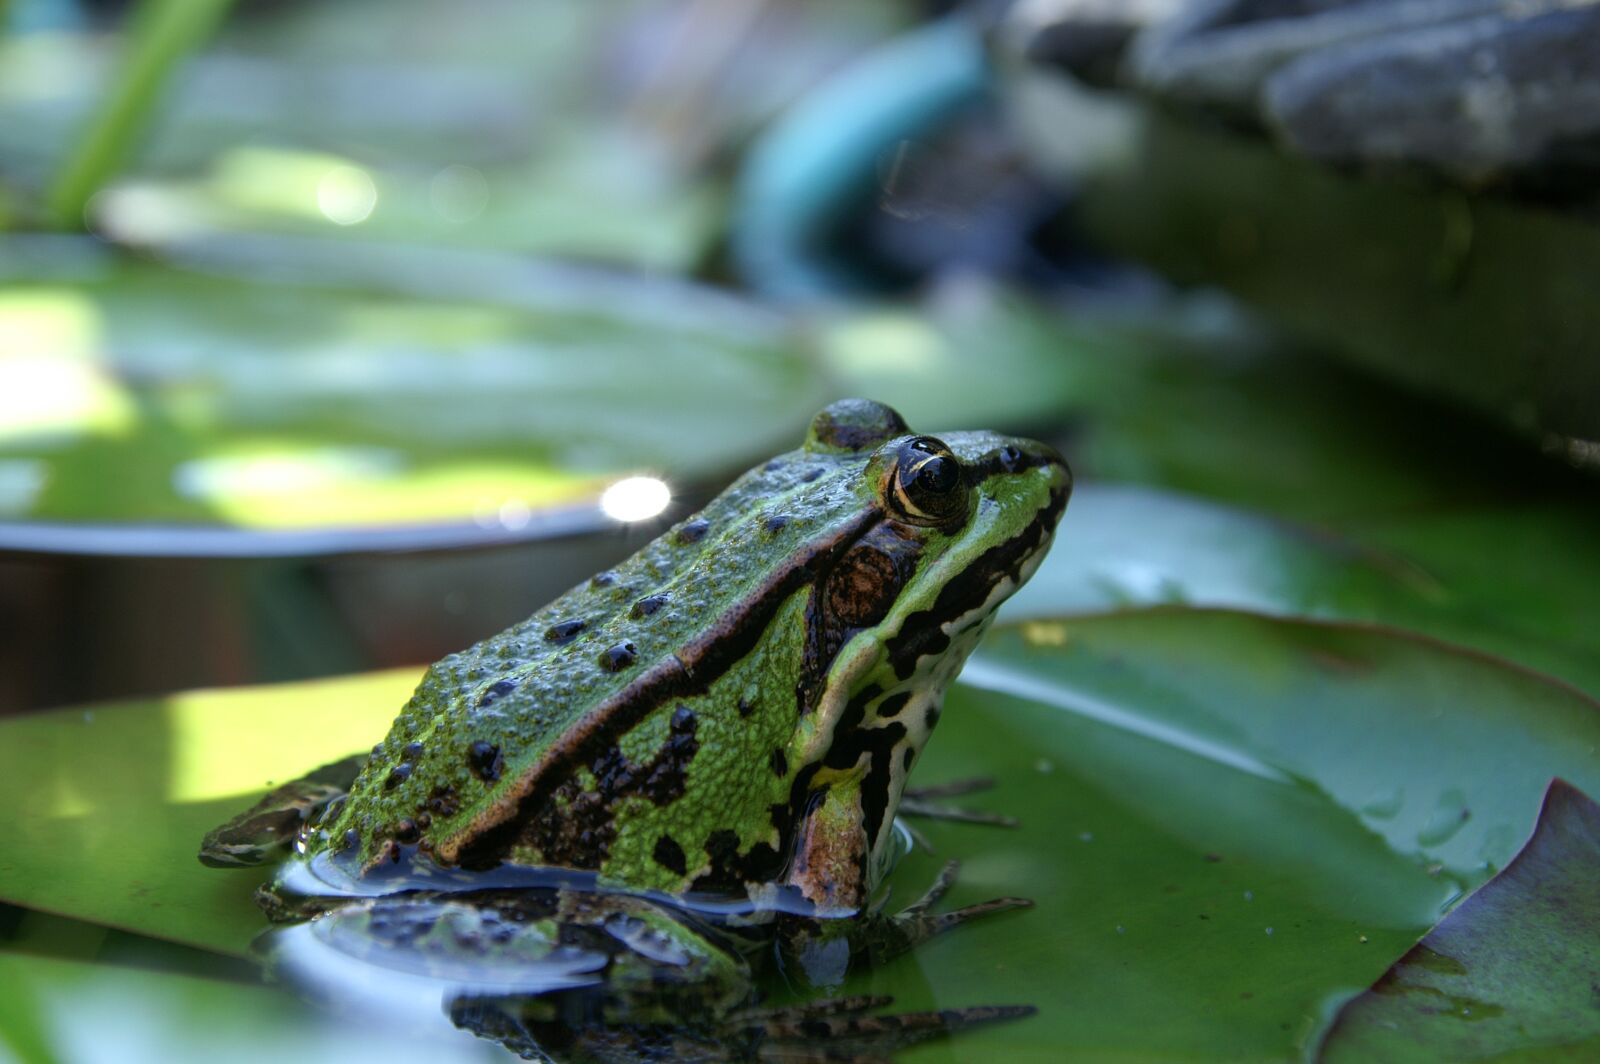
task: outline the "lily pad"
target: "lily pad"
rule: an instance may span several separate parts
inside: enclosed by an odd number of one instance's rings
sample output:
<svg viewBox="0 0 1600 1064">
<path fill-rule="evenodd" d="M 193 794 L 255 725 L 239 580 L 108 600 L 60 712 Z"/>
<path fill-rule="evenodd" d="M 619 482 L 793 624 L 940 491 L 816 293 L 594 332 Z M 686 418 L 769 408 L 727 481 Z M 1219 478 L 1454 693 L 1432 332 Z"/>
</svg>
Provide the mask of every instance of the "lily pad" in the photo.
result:
<svg viewBox="0 0 1600 1064">
<path fill-rule="evenodd" d="M 1285 1059 L 1303 1054 L 1349 988 L 1370 985 L 1460 898 L 1512 859 L 1552 775 L 1600 788 L 1600 706 L 1567 688 L 1479 655 L 1373 627 L 1283 620 L 1226 611 L 1167 608 L 1098 617 L 1036 620 L 994 631 L 951 698 L 917 779 L 925 783 L 982 773 L 1000 782 L 973 803 L 1023 816 L 1015 831 L 935 822 L 920 827 L 937 852 L 912 854 L 892 877 L 895 898 L 913 898 L 949 856 L 964 861 L 951 904 L 1021 892 L 1038 908 L 972 924 L 886 967 L 854 977 L 848 990 L 895 994 L 901 1007 L 1031 1002 L 1040 1015 L 916 1050 L 907 1059 L 958 1060 L 986 1053 L 1013 1059 Z M 248 897 L 259 875 L 206 869 L 193 860 L 197 837 L 275 780 L 365 746 L 382 732 L 416 674 L 402 672 L 41 714 L 0 723 L 0 774 L 13 815 L 0 830 L 0 899 L 235 954 L 263 924 Z"/>
<path fill-rule="evenodd" d="M 529 509 L 590 497 L 603 480 L 636 469 L 692 480 L 792 446 L 825 396 L 820 378 L 779 319 L 732 298 L 689 286 L 496 260 L 472 260 L 472 277 L 482 295 L 429 300 L 404 289 L 398 277 L 416 259 L 389 259 L 390 273 L 344 276 L 322 259 L 324 288 L 301 286 L 320 256 L 306 249 L 256 264 L 281 280 L 253 282 L 97 257 L 78 244 L 85 257 L 50 253 L 43 268 L 10 277 L 0 298 L 0 517 L 42 520 L 205 522 L 272 528 L 430 521 L 526 522 Z"/>
<path fill-rule="evenodd" d="M 1342 1008 L 1323 1047 L 1323 1061 L 1499 1060 L 1510 1054 L 1539 1061 L 1592 1060 L 1600 1055 L 1600 1010 L 1595 1007 L 1600 964 L 1600 806 L 1563 780 L 1549 788 L 1534 834 L 1510 865 L 1450 914 L 1367 991 Z"/>
<path fill-rule="evenodd" d="M 1288 616 L 1376 622 L 1400 627 L 1507 658 L 1600 696 L 1600 664 L 1590 619 L 1600 615 L 1600 561 L 1591 547 L 1600 527 L 1586 510 L 1573 503 L 1482 508 L 1367 522 L 1348 532 L 1270 516 L 1173 492 L 1130 485 L 1079 485 L 1059 542 L 1032 579 L 1002 610 L 1009 619 L 1156 605 L 1215 606 Z"/>
<path fill-rule="evenodd" d="M 37 714 L 0 721 L 0 776 L 12 813 L 4 830 L 8 850 L 0 859 L 0 900 L 220 952 L 242 954 L 259 927 L 250 898 L 256 884 L 250 876 L 228 876 L 201 867 L 196 858 L 200 837 L 275 785 L 378 740 L 418 680 L 419 670 L 408 669 L 335 680 L 182 694 L 167 698 Z"/>
</svg>

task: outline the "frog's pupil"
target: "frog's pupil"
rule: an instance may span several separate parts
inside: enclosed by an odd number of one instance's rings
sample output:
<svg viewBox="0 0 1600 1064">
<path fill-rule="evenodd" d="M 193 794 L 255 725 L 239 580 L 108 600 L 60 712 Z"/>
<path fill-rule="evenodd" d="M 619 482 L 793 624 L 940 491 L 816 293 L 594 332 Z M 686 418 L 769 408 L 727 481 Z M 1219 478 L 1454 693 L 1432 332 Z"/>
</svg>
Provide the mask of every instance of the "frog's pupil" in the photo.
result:
<svg viewBox="0 0 1600 1064">
<path fill-rule="evenodd" d="M 916 471 L 915 480 L 917 487 L 923 490 L 942 495 L 952 490 L 959 481 L 959 471 L 954 461 L 944 457 L 934 457 L 921 464 Z"/>
</svg>

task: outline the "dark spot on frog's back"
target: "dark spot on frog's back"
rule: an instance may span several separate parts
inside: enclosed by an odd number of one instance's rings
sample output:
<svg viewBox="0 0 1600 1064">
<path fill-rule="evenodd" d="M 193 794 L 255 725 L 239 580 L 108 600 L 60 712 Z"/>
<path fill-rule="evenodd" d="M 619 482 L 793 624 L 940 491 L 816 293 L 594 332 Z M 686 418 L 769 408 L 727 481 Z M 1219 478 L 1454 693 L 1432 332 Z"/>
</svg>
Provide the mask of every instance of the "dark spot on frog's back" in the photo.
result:
<svg viewBox="0 0 1600 1064">
<path fill-rule="evenodd" d="M 517 686 L 517 682 L 510 680 L 499 680 L 488 687 L 476 703 L 479 708 L 487 707 L 515 690 Z"/>
<path fill-rule="evenodd" d="M 691 544 L 696 543 L 703 539 L 710 527 L 710 521 L 700 518 L 687 522 L 679 528 L 677 535 L 677 541 L 682 544 Z"/>
<path fill-rule="evenodd" d="M 486 783 L 492 784 L 500 778 L 504 764 L 499 746 L 481 740 L 473 742 L 468 748 L 467 755 L 468 765 L 473 774 Z"/>
<path fill-rule="evenodd" d="M 637 659 L 637 647 L 631 642 L 620 642 L 609 647 L 601 654 L 600 663 L 607 671 L 616 672 L 633 665 Z"/>
<path fill-rule="evenodd" d="M 636 619 L 653 615 L 669 602 L 667 596 L 662 594 L 654 594 L 636 601 L 630 611 L 630 615 Z"/>
<path fill-rule="evenodd" d="M 568 643 L 586 628 L 587 622 L 582 619 L 571 619 L 551 625 L 543 635 L 547 641 L 560 645 Z M 610 574 L 600 574 L 605 577 Z"/>
<path fill-rule="evenodd" d="M 446 817 L 452 816 L 460 810 L 460 797 L 452 785 L 437 785 L 430 793 L 425 805 L 426 809 L 435 815 Z"/>
<path fill-rule="evenodd" d="M 787 757 L 781 748 L 773 748 L 770 759 L 771 768 L 775 776 L 782 778 L 787 775 L 788 769 Z"/>
<path fill-rule="evenodd" d="M 765 527 L 769 534 L 775 534 L 781 531 L 789 524 L 790 518 L 786 515 L 770 515 L 766 520 Z"/>
<path fill-rule="evenodd" d="M 737 712 L 741 718 L 748 718 L 754 710 L 755 706 L 754 702 L 750 699 L 746 697 L 740 697 L 737 704 Z"/>
<path fill-rule="evenodd" d="M 424 752 L 424 747 L 422 743 L 414 741 L 405 746 L 402 751 L 402 760 L 408 762 L 414 763 L 420 759 Z"/>
<path fill-rule="evenodd" d="M 590 586 L 594 588 L 602 588 L 612 586 L 617 581 L 617 574 L 613 571 L 607 570 L 599 573 L 593 576 L 590 581 Z"/>
<path fill-rule="evenodd" d="M 662 835 L 657 841 L 653 851 L 653 858 L 656 863 L 678 875 L 683 875 L 686 871 L 686 856 L 680 844 L 669 835 Z"/>
<path fill-rule="evenodd" d="M 391 769 L 383 784 L 384 790 L 392 790 L 406 781 L 412 773 L 413 767 L 410 763 L 402 762 Z"/>
</svg>

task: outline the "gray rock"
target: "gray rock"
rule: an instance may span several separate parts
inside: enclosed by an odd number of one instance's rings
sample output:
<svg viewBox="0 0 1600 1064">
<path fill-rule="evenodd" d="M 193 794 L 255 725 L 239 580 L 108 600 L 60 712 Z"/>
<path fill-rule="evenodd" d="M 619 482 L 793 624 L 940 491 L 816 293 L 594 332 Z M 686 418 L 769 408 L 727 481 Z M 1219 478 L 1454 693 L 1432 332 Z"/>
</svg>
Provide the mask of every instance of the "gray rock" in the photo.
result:
<svg viewBox="0 0 1600 1064">
<path fill-rule="evenodd" d="M 1193 0 L 1018 0 L 1007 12 L 1002 31 L 1007 46 L 1031 61 L 1067 71 L 1080 80 L 1093 85 L 1109 85 L 1114 80 L 1128 45 L 1140 31 L 1173 18 L 1192 4 Z"/>
<path fill-rule="evenodd" d="M 1355 45 L 1311 52 L 1274 73 L 1265 87 L 1262 104 L 1266 119 L 1292 149 L 1318 159 L 1337 163 L 1394 164 L 1425 168 L 1470 185 L 1538 174 L 1551 181 L 1573 172 L 1600 169 L 1600 5 L 1589 3 L 1525 15 L 1503 14 L 1397 33 Z"/>
<path fill-rule="evenodd" d="M 1137 38 L 1126 59 L 1125 81 L 1156 94 L 1244 118 L 1259 119 L 1261 94 L 1268 80 L 1290 63 L 1322 50 L 1379 42 L 1421 27 L 1431 27 L 1496 12 L 1517 0 L 1195 0 L 1174 17 L 1151 27 Z"/>
</svg>

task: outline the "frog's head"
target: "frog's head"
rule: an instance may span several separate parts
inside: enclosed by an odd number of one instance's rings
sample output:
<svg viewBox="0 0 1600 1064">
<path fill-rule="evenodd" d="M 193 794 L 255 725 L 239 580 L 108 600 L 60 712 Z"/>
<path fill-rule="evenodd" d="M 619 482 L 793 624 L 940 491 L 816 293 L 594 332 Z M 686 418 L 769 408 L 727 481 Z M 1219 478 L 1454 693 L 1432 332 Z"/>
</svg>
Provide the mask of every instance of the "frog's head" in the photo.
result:
<svg viewBox="0 0 1600 1064">
<path fill-rule="evenodd" d="M 815 791 L 853 792 L 869 853 L 865 888 L 875 885 L 887 860 L 887 830 L 906 779 L 940 714 L 944 688 L 953 680 L 1000 605 L 1032 575 L 1049 546 L 1071 490 L 1071 473 L 1061 457 L 1047 445 L 988 432 L 953 432 L 936 437 L 910 433 L 898 415 L 883 405 L 854 400 L 829 406 L 813 421 L 806 450 L 865 455 L 854 490 L 881 515 L 838 559 L 822 586 L 819 630 L 839 642 L 818 648 L 828 668 L 815 682 L 805 762 L 818 766 L 808 785 Z M 802 848 L 815 825 L 802 828 Z"/>
</svg>

